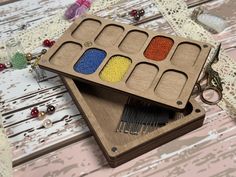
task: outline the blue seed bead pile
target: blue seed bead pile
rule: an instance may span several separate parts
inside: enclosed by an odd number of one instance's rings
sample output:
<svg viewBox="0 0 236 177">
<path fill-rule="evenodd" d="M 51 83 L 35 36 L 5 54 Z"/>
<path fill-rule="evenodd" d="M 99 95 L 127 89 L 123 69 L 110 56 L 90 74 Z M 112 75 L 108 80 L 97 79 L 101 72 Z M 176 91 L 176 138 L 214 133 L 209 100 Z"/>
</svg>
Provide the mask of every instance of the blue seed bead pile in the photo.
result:
<svg viewBox="0 0 236 177">
<path fill-rule="evenodd" d="M 100 65 L 105 58 L 106 56 L 106 52 L 102 50 L 96 49 L 88 49 L 81 57 L 74 66 L 74 70 L 77 72 L 84 74 L 91 74 L 95 72 L 96 70 Z"/>
</svg>

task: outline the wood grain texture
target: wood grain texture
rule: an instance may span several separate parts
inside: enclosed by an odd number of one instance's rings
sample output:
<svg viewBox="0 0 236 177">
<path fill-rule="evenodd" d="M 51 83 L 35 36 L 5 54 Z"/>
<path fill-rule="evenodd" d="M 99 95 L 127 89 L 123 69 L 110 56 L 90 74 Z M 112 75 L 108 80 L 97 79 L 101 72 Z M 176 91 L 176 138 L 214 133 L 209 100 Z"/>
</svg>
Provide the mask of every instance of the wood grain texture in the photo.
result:
<svg viewBox="0 0 236 177">
<path fill-rule="evenodd" d="M 122 133 L 116 130 L 122 116 L 122 113 L 125 108 L 125 104 L 127 104 L 128 97 L 120 93 L 98 87 L 90 86 L 68 78 L 63 78 L 65 84 L 73 97 L 76 104 L 83 113 L 85 119 L 97 142 L 100 146 L 108 162 L 111 167 L 116 167 L 136 157 L 178 137 L 184 134 L 202 126 L 205 115 L 205 112 L 192 98 L 184 110 L 185 114 L 181 113 L 172 114 L 168 122 L 165 126 L 157 126 L 158 128 L 151 130 L 147 133 L 137 133 L 135 136 L 131 133 Z M 156 106 L 155 109 L 163 109 Z M 160 115 L 155 118 L 161 118 Z M 114 152 L 113 148 L 117 149 Z"/>
<path fill-rule="evenodd" d="M 170 100 L 174 100 L 178 99 L 184 90 L 185 89 L 183 89 L 186 83 L 186 81 L 190 78 L 184 74 L 180 72 L 171 71 L 167 71 L 163 73 L 163 74 L 155 89 L 155 94 L 164 99 Z M 180 104 L 182 104 L 181 102 Z"/>
<path fill-rule="evenodd" d="M 184 176 L 232 176 L 236 175 L 235 162 L 235 152 L 236 146 L 234 141 L 236 137 L 235 124 L 227 115 L 224 111 L 220 111 L 218 107 L 212 107 L 208 109 L 208 113 L 211 113 L 205 120 L 204 126 L 186 135 L 176 139 L 131 161 L 121 166 L 114 169 L 108 167 L 101 153 L 94 141 L 89 138 L 73 145 L 67 147 L 56 152 L 44 156 L 37 160 L 28 163 L 22 166 L 15 168 L 15 175 L 20 177 L 23 176 L 47 176 L 51 175 L 60 176 L 124 176 L 161 176 L 165 177 Z M 74 152 L 80 152 L 81 148 L 84 152 L 79 157 L 74 155 Z M 81 163 L 85 164 L 85 166 L 81 168 Z M 94 149 L 96 149 L 96 157 L 94 154 Z M 49 162 L 48 159 L 54 159 Z"/>
<path fill-rule="evenodd" d="M 116 45 L 115 44 L 117 41 L 121 36 L 124 30 L 121 26 L 111 25 L 107 26 L 106 26 L 97 37 L 95 40 L 95 42 L 99 45 L 103 46 L 107 46 L 107 47 L 112 45 Z"/>
<path fill-rule="evenodd" d="M 14 176 L 19 177 L 23 177 L 42 176 L 46 177 L 53 176 L 141 176 L 168 176 L 172 177 L 177 176 L 196 177 L 200 176 L 223 177 L 228 176 L 232 177 L 236 176 L 236 153 L 236 147 L 235 140 L 236 136 L 235 123 L 225 112 L 216 107 L 210 107 L 203 105 L 207 111 L 207 117 L 202 128 L 188 134 L 139 157 L 115 169 L 109 168 L 104 157 L 98 147 L 93 138 L 89 138 L 50 153 L 15 168 Z M 58 9 L 63 8 L 73 1 L 57 1 L 53 0 L 35 1 L 25 0 L 2 6 L 1 5 L 0 18 L 0 33 L 1 39 L 10 36 L 10 30 L 14 33 L 20 30 L 21 24 L 27 24 L 29 28 L 39 23 L 48 16 L 55 14 Z M 202 5 L 209 11 L 225 18 L 230 26 L 222 33 L 214 36 L 217 40 L 222 42 L 224 48 L 228 48 L 227 52 L 231 57 L 235 57 L 235 31 L 236 19 L 235 14 L 236 2 L 232 0 L 215 0 Z M 29 92 L 36 92 L 38 83 L 34 83 L 33 78 L 25 76 L 26 80 L 22 80 L 23 86 L 17 87 L 21 77 L 20 70 L 14 76 L 20 79 L 13 79 L 11 75 L 15 72 L 9 72 L 6 79 L 10 81 L 0 85 L 0 97 L 5 97 L 0 101 L 7 100 L 12 100 L 12 103 L 9 111 L 13 110 L 13 106 L 14 98 L 26 94 L 23 89 L 27 88 Z M 120 4 L 100 12 L 98 12 L 98 15 L 107 17 L 111 16 L 124 23 L 130 23 L 133 19 L 115 16 L 118 14 L 122 14 L 133 8 L 143 7 L 150 10 L 146 10 L 146 17 L 157 13 L 156 6 L 148 7 L 152 1 L 131 0 L 133 1 L 124 1 Z M 172 34 L 175 34 L 163 18 L 157 20 L 143 24 L 140 26 Z M 42 88 L 55 87 L 62 84 L 59 78 L 54 75 L 46 81 L 39 83 Z M 24 118 L 27 117 L 29 109 L 22 109 L 21 113 L 17 113 L 15 118 L 20 117 Z M 23 150 L 21 154 L 31 155 L 31 150 L 34 146 L 28 147 L 26 143 L 25 146 L 30 151 Z M 190 2 L 202 2 L 199 0 L 191 0 Z M 16 107 L 21 107 L 23 101 Z M 42 148 L 48 144 L 44 143 L 41 147 Z M 26 102 L 29 107 L 34 106 Z M 28 75 L 27 69 L 24 75 Z M 0 72 L 0 78 L 4 75 Z M 28 83 L 33 84 L 27 87 Z M 12 90 L 10 93 L 9 88 Z"/>
<path fill-rule="evenodd" d="M 1 74 L 0 101 L 1 106 L 0 108 L 4 115 L 4 126 L 7 128 L 11 143 L 14 156 L 13 160 L 15 165 L 40 155 L 40 154 L 48 152 L 50 148 L 57 145 L 58 147 L 63 146 L 63 142 L 68 144 L 70 139 L 73 141 L 88 134 L 88 129 L 83 120 L 80 114 L 73 104 L 58 76 L 47 71 L 47 78 L 39 82 L 36 81 L 35 76 L 29 73 L 28 69 L 18 70 L 12 70 L 10 69 L 0 73 Z M 0 27 L 0 35 L 2 40 L 22 30 L 20 26 L 25 25 L 29 28 L 31 28 L 50 16 L 56 13 L 59 9 L 64 8 L 69 5 L 73 1 L 34 1 L 34 2 L 27 0 L 1 6 Z M 42 128 L 42 122 L 34 120 L 30 116 L 30 111 L 34 106 L 38 106 L 42 109 L 45 109 L 47 104 L 56 103 L 60 113 L 51 117 L 56 126 L 49 131 Z M 47 146 L 47 141 L 51 145 Z M 39 51 L 42 49 L 40 48 L 35 51 Z M 52 137 L 50 140 L 47 136 Z"/>
<path fill-rule="evenodd" d="M 154 65 L 146 64 L 147 63 L 143 63 L 136 65 L 134 69 L 130 75 L 127 81 L 126 82 L 127 87 L 131 88 L 135 90 L 144 91 L 150 88 L 153 83 L 154 80 L 158 72 L 158 68 Z"/>
</svg>

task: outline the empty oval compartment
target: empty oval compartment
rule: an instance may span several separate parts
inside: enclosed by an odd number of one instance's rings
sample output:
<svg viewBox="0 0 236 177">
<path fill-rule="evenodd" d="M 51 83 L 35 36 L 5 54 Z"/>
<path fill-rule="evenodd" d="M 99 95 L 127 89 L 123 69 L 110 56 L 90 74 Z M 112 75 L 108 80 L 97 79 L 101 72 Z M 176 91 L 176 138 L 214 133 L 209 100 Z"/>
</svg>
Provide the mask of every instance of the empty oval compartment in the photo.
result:
<svg viewBox="0 0 236 177">
<path fill-rule="evenodd" d="M 162 36 L 157 36 L 153 38 L 146 49 L 144 53 L 144 56 L 149 59 L 159 61 L 166 59 L 166 58 L 172 47 L 174 43 L 174 41 L 170 38 Z"/>
<path fill-rule="evenodd" d="M 154 80 L 158 72 L 158 68 L 155 66 L 151 64 L 147 63 L 141 63 L 137 65 L 136 65 L 134 69 L 128 79 L 126 83 L 127 87 L 128 87 L 134 90 L 143 91 L 148 90 L 146 89 L 150 88 L 150 87 Z"/>
<path fill-rule="evenodd" d="M 77 72 L 84 74 L 90 74 L 94 73 L 103 61 L 104 60 L 106 56 L 106 52 L 102 50 L 94 48 L 93 48 L 85 51 L 84 53 L 77 62 L 74 66 L 74 70 Z"/>
<path fill-rule="evenodd" d="M 129 53 L 136 53 L 140 51 L 140 50 L 143 46 L 148 37 L 148 34 L 146 32 L 135 30 L 129 32 L 128 33 L 123 40 L 119 46 L 119 49 L 124 52 Z"/>
<path fill-rule="evenodd" d="M 162 76 L 155 89 L 155 94 L 160 97 L 164 99 L 171 100 L 176 100 L 181 94 L 187 80 L 187 76 L 183 73 L 176 71 L 169 70 L 171 71 L 166 71 Z"/>
<path fill-rule="evenodd" d="M 124 28 L 120 26 L 111 24 L 112 25 L 109 25 L 105 26 L 101 33 L 98 36 L 95 41 L 96 44 L 103 46 L 110 46 L 115 44 L 122 34 L 124 30 Z"/>
<path fill-rule="evenodd" d="M 180 43 L 174 53 L 171 59 L 171 63 L 177 66 L 184 67 L 188 67 L 193 66 L 197 59 L 199 55 L 201 50 L 199 46 L 195 44 L 184 42 L 186 43 Z"/>
<path fill-rule="evenodd" d="M 87 19 L 83 21 L 82 21 L 74 31 L 73 30 L 72 37 L 79 40 L 81 40 L 88 41 L 93 40 L 95 34 L 98 30 L 101 25 L 101 22 L 93 19 Z"/>
<path fill-rule="evenodd" d="M 80 54 L 82 48 L 80 44 L 72 42 L 65 42 L 67 43 L 63 43 L 55 53 L 51 56 L 50 60 L 49 60 L 51 64 L 58 66 L 68 66 L 72 61 L 73 63 L 74 58 Z"/>
<path fill-rule="evenodd" d="M 115 83 L 116 82 L 118 82 L 122 80 L 125 74 L 129 68 L 132 62 L 131 59 L 128 58 L 123 56 L 118 55 L 116 56 L 111 57 L 100 73 L 100 77 L 102 80 Z"/>
</svg>

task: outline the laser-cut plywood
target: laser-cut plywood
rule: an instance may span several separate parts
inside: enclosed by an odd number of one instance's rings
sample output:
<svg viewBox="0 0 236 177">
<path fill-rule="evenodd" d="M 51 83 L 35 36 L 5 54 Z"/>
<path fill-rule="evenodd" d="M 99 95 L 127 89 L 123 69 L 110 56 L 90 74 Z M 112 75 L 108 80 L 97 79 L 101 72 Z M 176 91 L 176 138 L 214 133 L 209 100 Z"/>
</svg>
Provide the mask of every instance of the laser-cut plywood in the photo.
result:
<svg viewBox="0 0 236 177">
<path fill-rule="evenodd" d="M 147 100 L 158 103 L 162 106 L 177 110 L 183 110 L 188 102 L 191 93 L 197 80 L 211 48 L 208 44 L 174 36 L 159 33 L 120 23 L 90 15 L 85 15 L 75 21 L 65 33 L 55 44 L 42 58 L 39 64 L 42 68 L 50 70 L 88 83 L 107 87 Z M 111 82 L 108 80 L 101 79 L 100 75 L 113 56 L 118 56 L 125 57 L 131 60 L 131 64 L 119 81 Z M 85 65 L 84 62 L 80 62 L 87 51 L 93 52 L 93 50 L 100 51 L 106 54 L 104 58 L 98 60 L 101 61 L 94 70 L 87 72 L 81 71 L 92 67 L 91 64 Z M 93 56 L 88 62 L 92 62 L 96 60 L 96 54 Z M 83 65 L 78 66 L 77 63 L 83 63 Z M 109 72 L 116 72 L 115 69 Z M 153 54 L 149 55 L 150 50 Z M 168 53 L 162 54 L 163 51 Z M 114 75 L 115 73 L 109 73 Z"/>
<path fill-rule="evenodd" d="M 115 167 L 124 163 L 165 143 L 166 143 L 203 125 L 205 114 L 204 110 L 199 106 L 195 100 L 191 98 L 183 112 L 175 113 L 171 119 L 166 125 L 153 130 L 146 134 L 140 133 L 136 135 L 133 135 L 126 133 L 117 132 L 117 127 L 121 118 L 124 107 L 129 96 L 124 94 L 96 86 L 92 86 L 78 81 L 63 77 L 64 82 L 76 104 L 82 113 L 97 142 L 102 150 L 111 167 Z"/>
</svg>

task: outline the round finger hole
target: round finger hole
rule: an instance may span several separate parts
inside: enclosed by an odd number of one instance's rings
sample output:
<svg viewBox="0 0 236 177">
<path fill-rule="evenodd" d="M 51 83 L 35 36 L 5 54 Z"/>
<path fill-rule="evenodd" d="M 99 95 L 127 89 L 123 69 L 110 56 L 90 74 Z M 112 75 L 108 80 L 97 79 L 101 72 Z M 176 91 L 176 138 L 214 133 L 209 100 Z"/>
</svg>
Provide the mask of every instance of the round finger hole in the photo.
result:
<svg viewBox="0 0 236 177">
<path fill-rule="evenodd" d="M 196 114 L 197 113 L 200 113 L 202 111 L 199 109 L 195 109 Z"/>
<path fill-rule="evenodd" d="M 92 42 L 90 41 L 88 41 L 84 43 L 85 48 L 86 47 L 88 47 L 92 46 Z"/>
<path fill-rule="evenodd" d="M 177 103 L 176 101 L 177 105 L 182 105 L 183 104 L 182 101 L 177 101 Z"/>
<path fill-rule="evenodd" d="M 209 102 L 213 103 L 217 103 L 219 101 L 220 97 L 220 96 L 217 90 L 212 89 L 214 88 L 210 88 L 205 90 L 204 90 L 202 94 L 202 97 Z"/>
<path fill-rule="evenodd" d="M 110 149 L 114 152 L 117 152 L 118 148 L 117 150 L 117 147 L 113 147 Z"/>
</svg>

